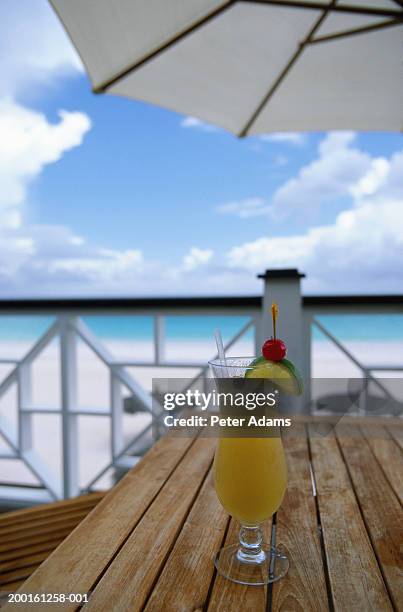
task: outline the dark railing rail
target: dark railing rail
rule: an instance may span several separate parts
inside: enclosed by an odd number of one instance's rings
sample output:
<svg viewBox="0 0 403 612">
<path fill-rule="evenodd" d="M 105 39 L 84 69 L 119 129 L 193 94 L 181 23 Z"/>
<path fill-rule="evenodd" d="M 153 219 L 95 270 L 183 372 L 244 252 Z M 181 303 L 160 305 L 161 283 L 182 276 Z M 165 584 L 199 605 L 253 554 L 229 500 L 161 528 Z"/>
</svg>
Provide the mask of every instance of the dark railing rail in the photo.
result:
<svg viewBox="0 0 403 612">
<path fill-rule="evenodd" d="M 11 312 L 15 313 L 26 312 L 34 313 L 40 311 L 88 311 L 101 310 L 120 311 L 124 310 L 131 311 L 151 309 L 162 309 L 166 310 L 181 309 L 192 309 L 199 310 L 220 308 L 252 309 L 261 308 L 262 302 L 262 296 L 214 296 L 202 297 L 196 296 L 194 297 L 164 297 L 118 298 L 54 298 L 0 299 L 0 313 Z M 362 295 L 314 295 L 302 297 L 303 306 L 312 307 L 324 307 L 386 306 L 403 307 L 403 294 L 377 295 Z"/>
</svg>

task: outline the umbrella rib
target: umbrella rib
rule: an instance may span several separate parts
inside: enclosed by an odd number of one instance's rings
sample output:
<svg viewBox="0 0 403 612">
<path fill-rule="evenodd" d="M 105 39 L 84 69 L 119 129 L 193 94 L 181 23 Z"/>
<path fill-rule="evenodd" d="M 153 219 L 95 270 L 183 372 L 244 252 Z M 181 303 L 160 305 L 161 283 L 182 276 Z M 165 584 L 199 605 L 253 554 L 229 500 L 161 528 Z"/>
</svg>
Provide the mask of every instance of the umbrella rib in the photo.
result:
<svg viewBox="0 0 403 612">
<path fill-rule="evenodd" d="M 109 79 L 93 88 L 93 92 L 97 94 L 104 92 L 127 76 L 141 67 L 194 32 L 214 19 L 236 4 L 238 0 L 228 0 L 225 4 L 212 11 L 207 15 L 206 15 L 163 43 L 158 47 L 148 53 L 140 59 L 135 62 Z"/>
<path fill-rule="evenodd" d="M 359 28 L 352 29 L 343 31 L 328 35 L 315 38 L 309 41 L 309 45 L 333 40 L 358 34 L 366 33 L 371 31 L 378 30 L 399 25 L 403 25 L 401 21 L 396 19 L 385 21 L 370 25 Z"/>
<path fill-rule="evenodd" d="M 388 9 L 372 7 L 352 5 L 336 5 L 330 6 L 316 0 L 237 0 L 249 4 L 257 4 L 265 6 L 274 6 L 295 8 L 300 9 L 317 10 L 322 11 L 326 6 L 329 13 L 330 12 L 337 12 L 354 14 L 377 17 L 385 17 L 394 18 L 403 21 L 403 12 L 395 9 Z M 391 0 L 401 7 L 403 6 L 403 0 Z"/>
<path fill-rule="evenodd" d="M 240 137 L 245 137 L 267 103 L 273 95 L 289 72 L 302 53 L 305 47 L 310 41 L 328 14 L 330 9 L 335 4 L 337 0 L 333 0 L 327 5 L 325 5 L 323 12 L 316 21 L 306 37 L 300 44 L 297 49 L 266 94 L 261 101 L 243 128 L 238 135 Z"/>
</svg>

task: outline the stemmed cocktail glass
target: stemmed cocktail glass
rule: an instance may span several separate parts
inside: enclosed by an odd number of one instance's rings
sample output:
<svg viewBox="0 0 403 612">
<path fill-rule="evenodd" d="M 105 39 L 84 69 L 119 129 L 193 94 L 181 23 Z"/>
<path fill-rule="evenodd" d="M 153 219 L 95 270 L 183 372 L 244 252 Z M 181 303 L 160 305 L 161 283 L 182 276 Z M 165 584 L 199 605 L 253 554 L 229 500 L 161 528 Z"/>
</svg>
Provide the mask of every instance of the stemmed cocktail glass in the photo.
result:
<svg viewBox="0 0 403 612">
<path fill-rule="evenodd" d="M 284 452 L 279 431 L 270 437 L 220 437 L 217 444 L 214 462 L 214 478 L 217 495 L 224 509 L 240 523 L 239 542 L 222 548 L 216 555 L 215 564 L 218 572 L 230 580 L 243 584 L 262 585 L 278 580 L 286 574 L 289 566 L 287 557 L 269 544 L 263 541 L 262 524 L 276 512 L 282 502 L 287 482 L 287 472 Z M 256 358 L 231 358 L 219 359 L 209 363 L 218 386 L 221 379 L 228 378 L 245 378 Z"/>
</svg>

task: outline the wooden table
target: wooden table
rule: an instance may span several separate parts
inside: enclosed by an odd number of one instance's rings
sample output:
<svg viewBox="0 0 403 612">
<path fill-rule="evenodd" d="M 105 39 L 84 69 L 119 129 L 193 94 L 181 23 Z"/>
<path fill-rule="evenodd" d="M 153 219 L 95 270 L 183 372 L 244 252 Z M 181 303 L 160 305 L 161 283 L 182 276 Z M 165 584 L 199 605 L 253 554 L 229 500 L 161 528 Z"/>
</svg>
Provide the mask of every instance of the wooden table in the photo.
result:
<svg viewBox="0 0 403 612">
<path fill-rule="evenodd" d="M 21 587 L 19 593 L 92 593 L 86 611 L 191 611 L 198 610 L 253 611 L 280 610 L 362 612 L 369 610 L 384 611 L 403 608 L 403 584 L 398 554 L 403 542 L 401 503 L 403 495 L 403 429 L 399 420 L 363 420 L 349 417 L 335 431 L 329 420 L 302 420 L 284 437 L 289 474 L 289 482 L 285 498 L 276 518 L 277 543 L 283 547 L 290 559 L 290 570 L 285 578 L 269 587 L 247 587 L 235 584 L 217 575 L 213 566 L 213 556 L 223 543 L 236 541 L 237 527 L 220 506 L 213 488 L 211 470 L 215 439 L 165 437 L 156 444 Z M 41 609 L 78 609 L 78 604 L 48 604 Z M 32 605 L 18 604 L 3 609 L 33 609 Z M 270 525 L 266 525 L 266 534 L 270 537 Z"/>
</svg>

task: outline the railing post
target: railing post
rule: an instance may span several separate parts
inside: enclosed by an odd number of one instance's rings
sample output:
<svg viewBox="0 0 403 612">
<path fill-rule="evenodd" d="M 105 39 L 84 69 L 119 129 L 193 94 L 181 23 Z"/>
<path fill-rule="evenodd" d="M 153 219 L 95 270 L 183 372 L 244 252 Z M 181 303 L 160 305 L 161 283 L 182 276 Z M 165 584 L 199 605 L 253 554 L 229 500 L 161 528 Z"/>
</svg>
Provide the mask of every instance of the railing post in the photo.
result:
<svg viewBox="0 0 403 612">
<path fill-rule="evenodd" d="M 79 483 L 78 431 L 78 415 L 73 413 L 77 408 L 77 340 L 74 326 L 75 316 L 60 316 L 60 349 L 62 428 L 62 449 L 63 495 L 65 499 L 78 495 L 80 490 Z"/>
<path fill-rule="evenodd" d="M 262 332 L 264 337 L 272 336 L 272 328 L 270 307 L 273 301 L 279 305 L 280 313 L 277 329 L 278 335 L 287 345 L 287 355 L 306 376 L 309 367 L 306 361 L 306 353 L 304 347 L 304 342 L 302 304 L 300 281 L 305 275 L 300 273 L 295 269 L 285 269 L 279 270 L 275 269 L 266 271 L 258 277 L 263 279 L 264 283 L 262 322 Z M 302 411 L 302 399 L 297 408 Z"/>
<path fill-rule="evenodd" d="M 263 331 L 262 314 L 264 313 L 260 313 L 254 317 L 254 340 L 255 350 L 254 354 L 257 356 L 261 356 L 261 351 L 262 345 L 265 339 Z"/>
<path fill-rule="evenodd" d="M 110 372 L 110 398 L 111 420 L 111 449 L 112 459 L 113 461 L 123 448 L 123 401 L 121 385 L 112 368 Z"/>
<path fill-rule="evenodd" d="M 165 357 L 165 317 L 161 315 L 156 315 L 154 318 L 154 360 L 155 364 L 160 364 L 164 361 Z"/>
<path fill-rule="evenodd" d="M 359 416 L 365 416 L 367 412 L 368 408 L 369 392 L 368 385 L 369 387 L 369 380 L 368 374 L 372 374 L 367 369 L 363 369 L 363 390 L 359 397 L 358 412 Z"/>
<path fill-rule="evenodd" d="M 312 324 L 313 316 L 311 312 L 303 310 L 302 315 L 303 336 L 302 349 L 302 355 L 301 370 L 304 380 L 304 393 L 303 398 L 304 406 L 310 413 L 312 410 L 311 402 L 312 400 L 312 387 L 311 383 L 312 369 Z"/>
<path fill-rule="evenodd" d="M 31 363 L 22 363 L 18 368 L 18 434 L 18 442 L 19 452 L 22 453 L 32 448 L 32 414 L 22 411 L 30 405 L 32 400 L 31 395 Z"/>
</svg>

